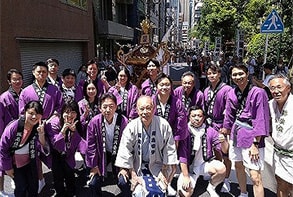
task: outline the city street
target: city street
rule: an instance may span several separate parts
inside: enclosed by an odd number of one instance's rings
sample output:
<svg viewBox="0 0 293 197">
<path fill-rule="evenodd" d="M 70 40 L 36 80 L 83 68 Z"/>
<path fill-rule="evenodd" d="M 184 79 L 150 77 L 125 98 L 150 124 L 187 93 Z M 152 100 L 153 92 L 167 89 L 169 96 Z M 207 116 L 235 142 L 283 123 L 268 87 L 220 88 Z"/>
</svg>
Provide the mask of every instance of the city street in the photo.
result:
<svg viewBox="0 0 293 197">
<path fill-rule="evenodd" d="M 272 163 L 273 163 L 272 158 L 273 147 L 271 138 L 267 138 L 266 142 L 265 161 L 265 165 L 263 173 L 262 172 L 265 191 L 265 197 L 276 197 L 276 185 L 273 171 L 271 167 Z M 76 175 L 77 179 L 76 188 L 77 186 L 77 197 L 89 197 L 90 195 L 88 187 L 86 185 L 86 174 L 85 169 L 81 171 L 77 171 Z M 44 197 L 54 196 L 54 191 L 52 183 L 52 175 L 51 171 L 44 166 L 43 169 L 46 182 L 46 185 L 43 190 L 39 196 Z M 209 182 L 204 180 L 200 177 L 197 183 L 193 197 L 194 196 L 207 197 L 210 195 L 206 192 L 206 188 Z M 239 191 L 236 176 L 233 168 L 230 177 L 232 183 L 231 186 L 231 193 L 227 194 L 228 193 L 220 193 L 220 196 L 226 197 L 231 196 L 231 197 L 239 195 Z M 120 191 L 118 187 L 113 183 L 109 183 L 109 185 L 103 187 L 103 196 L 109 197 L 111 196 L 115 196 L 119 195 Z M 12 192 L 11 183 L 11 179 L 7 176 L 5 176 L 5 191 Z M 251 182 L 248 186 L 249 196 L 253 196 Z M 81 165 L 80 158 L 76 158 L 79 160 L 78 165 Z M 220 191 L 220 185 L 217 190 Z"/>
</svg>

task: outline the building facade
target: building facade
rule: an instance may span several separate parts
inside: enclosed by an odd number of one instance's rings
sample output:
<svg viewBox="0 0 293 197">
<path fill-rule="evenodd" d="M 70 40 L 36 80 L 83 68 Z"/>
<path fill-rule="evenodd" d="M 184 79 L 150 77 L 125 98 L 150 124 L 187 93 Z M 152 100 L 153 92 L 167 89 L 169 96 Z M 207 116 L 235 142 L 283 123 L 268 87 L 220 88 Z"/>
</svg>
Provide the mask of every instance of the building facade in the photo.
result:
<svg viewBox="0 0 293 197">
<path fill-rule="evenodd" d="M 59 60 L 60 64 L 60 73 L 66 68 L 73 68 L 77 71 L 81 64 L 85 62 L 89 59 L 95 56 L 94 31 L 92 4 L 92 0 L 41 0 L 35 1 L 31 0 L 23 1 L 12 0 L 8 1 L 0 1 L 0 11 L 1 15 L 0 22 L 0 42 L 1 46 L 0 57 L 0 92 L 3 92 L 8 86 L 6 79 L 6 75 L 9 69 L 14 68 L 18 69 L 24 73 L 24 86 L 28 85 L 32 80 L 32 65 L 39 61 L 45 61 L 49 58 L 55 58 Z"/>
</svg>

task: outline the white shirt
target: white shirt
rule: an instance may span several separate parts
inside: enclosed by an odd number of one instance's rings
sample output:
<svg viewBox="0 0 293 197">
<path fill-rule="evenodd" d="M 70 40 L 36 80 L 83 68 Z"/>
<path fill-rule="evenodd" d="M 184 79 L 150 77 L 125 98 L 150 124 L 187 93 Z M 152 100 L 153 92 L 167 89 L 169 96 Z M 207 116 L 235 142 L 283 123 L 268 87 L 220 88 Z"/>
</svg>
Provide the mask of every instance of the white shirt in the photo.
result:
<svg viewBox="0 0 293 197">
<path fill-rule="evenodd" d="M 275 100 L 271 100 L 270 103 L 270 109 L 272 120 L 272 137 L 275 143 L 275 144 L 284 149 L 287 150 L 293 151 L 293 121 L 292 123 L 293 117 L 293 111 L 292 113 L 293 105 L 293 95 L 290 93 L 289 97 L 288 97 L 286 102 L 283 107 L 283 110 L 280 112 L 277 106 L 277 104 Z"/>
<path fill-rule="evenodd" d="M 117 115 L 119 114 L 115 113 L 113 119 L 112 123 L 110 125 L 104 117 L 104 119 L 106 134 L 106 150 L 110 152 L 112 152 L 113 142 L 114 135 L 114 131 L 116 123 Z"/>
<path fill-rule="evenodd" d="M 194 170 L 192 171 L 196 172 L 196 168 L 205 162 L 202 155 L 202 136 L 204 135 L 205 131 L 205 124 L 204 124 L 200 127 L 199 128 L 195 128 L 190 125 L 190 123 L 188 123 L 189 130 L 191 134 L 194 138 L 194 143 L 192 149 L 192 151 L 195 151 L 195 156 L 193 162 L 192 160 L 192 165 Z"/>
</svg>

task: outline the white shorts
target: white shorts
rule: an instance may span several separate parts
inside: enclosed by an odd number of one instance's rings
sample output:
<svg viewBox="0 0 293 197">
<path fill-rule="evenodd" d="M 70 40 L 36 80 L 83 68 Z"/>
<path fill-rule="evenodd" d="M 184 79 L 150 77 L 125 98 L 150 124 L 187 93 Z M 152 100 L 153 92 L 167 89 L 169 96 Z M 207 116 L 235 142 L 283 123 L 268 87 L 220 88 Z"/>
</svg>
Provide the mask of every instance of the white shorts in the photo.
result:
<svg viewBox="0 0 293 197">
<path fill-rule="evenodd" d="M 218 168 L 215 166 L 220 166 L 224 165 L 223 163 L 217 160 L 213 160 L 209 162 L 205 162 L 195 168 L 193 168 L 193 173 L 191 174 L 189 174 L 191 182 L 191 187 L 194 188 L 197 180 L 199 176 L 210 176 L 209 171 L 209 169 L 214 168 Z M 180 173 L 177 183 L 177 186 L 178 190 L 182 189 L 182 183 L 183 175 L 184 174 Z"/>
<path fill-rule="evenodd" d="M 281 178 L 282 179 L 291 184 L 293 184 L 293 158 L 292 158 L 285 156 L 282 155 L 275 152 L 274 155 L 274 164 L 275 174 Z"/>
<path fill-rule="evenodd" d="M 258 161 L 252 161 L 249 155 L 249 149 L 251 148 L 241 148 L 233 146 L 233 142 L 231 141 L 230 140 L 229 156 L 230 160 L 235 162 L 240 161 L 242 161 L 244 166 L 248 169 L 255 170 L 263 170 L 264 168 L 264 148 L 259 148 L 259 157 Z"/>
</svg>

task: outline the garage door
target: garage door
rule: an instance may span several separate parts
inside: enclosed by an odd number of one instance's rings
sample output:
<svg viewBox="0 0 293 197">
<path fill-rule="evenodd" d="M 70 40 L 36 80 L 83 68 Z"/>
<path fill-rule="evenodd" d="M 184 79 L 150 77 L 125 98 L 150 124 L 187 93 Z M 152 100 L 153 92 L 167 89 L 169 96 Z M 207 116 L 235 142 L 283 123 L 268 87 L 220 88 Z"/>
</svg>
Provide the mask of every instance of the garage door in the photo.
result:
<svg viewBox="0 0 293 197">
<path fill-rule="evenodd" d="M 33 79 L 32 74 L 32 65 L 37 62 L 41 61 L 45 61 L 49 58 L 54 58 L 58 60 L 60 65 L 59 68 L 59 76 L 65 68 L 73 68 L 77 72 L 79 66 L 83 63 L 82 54 L 82 42 L 60 42 L 56 43 L 50 42 L 21 42 L 20 45 L 21 62 L 23 75 L 24 75 L 24 86 L 30 85 Z"/>
</svg>

